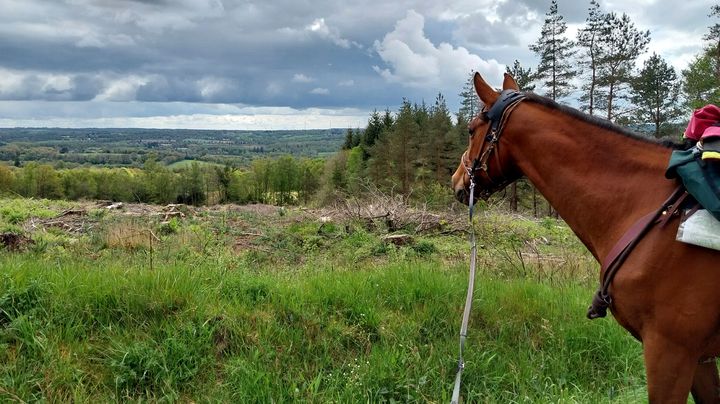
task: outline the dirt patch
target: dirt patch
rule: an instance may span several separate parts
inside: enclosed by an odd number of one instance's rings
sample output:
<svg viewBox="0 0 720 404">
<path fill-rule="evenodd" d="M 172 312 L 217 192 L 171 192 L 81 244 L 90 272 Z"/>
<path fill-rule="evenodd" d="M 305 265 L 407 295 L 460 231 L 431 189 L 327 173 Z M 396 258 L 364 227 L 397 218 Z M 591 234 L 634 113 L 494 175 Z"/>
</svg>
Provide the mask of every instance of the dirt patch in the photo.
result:
<svg viewBox="0 0 720 404">
<path fill-rule="evenodd" d="M 283 208 L 277 206 L 264 204 L 251 204 L 245 205 L 228 204 L 224 205 L 218 205 L 206 208 L 212 212 L 227 212 L 250 213 L 262 216 L 279 215 L 279 213 Z"/>
<path fill-rule="evenodd" d="M 7 233 L 0 233 L 0 244 L 4 247 L 9 251 L 20 251 L 27 248 L 35 242 L 28 237 L 21 234 L 13 233 L 9 232 Z"/>
<path fill-rule="evenodd" d="M 69 234 L 78 235 L 83 234 L 93 227 L 95 220 L 91 220 L 87 214 L 87 210 L 80 208 L 76 209 L 70 209 L 61 213 L 56 217 L 47 219 L 31 218 L 25 223 L 24 227 L 26 231 L 35 231 L 39 229 L 45 230 L 49 228 L 58 228 Z"/>
</svg>

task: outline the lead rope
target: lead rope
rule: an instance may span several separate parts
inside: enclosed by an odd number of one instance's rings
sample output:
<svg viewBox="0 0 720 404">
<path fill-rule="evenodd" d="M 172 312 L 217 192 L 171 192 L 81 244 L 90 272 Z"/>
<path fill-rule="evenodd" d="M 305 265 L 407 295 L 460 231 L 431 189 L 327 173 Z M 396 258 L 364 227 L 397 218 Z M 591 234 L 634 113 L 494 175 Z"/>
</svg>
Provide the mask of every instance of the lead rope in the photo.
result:
<svg viewBox="0 0 720 404">
<path fill-rule="evenodd" d="M 471 248 L 470 269 L 467 294 L 465 304 L 460 331 L 459 357 L 458 366 L 451 402 L 453 404 L 459 404 L 461 381 L 461 376 L 465 365 L 463 356 L 465 343 L 467 335 L 467 331 L 473 296 L 476 267 L 477 248 L 476 243 L 475 229 L 473 221 L 474 199 L 474 192 L 475 184 L 473 175 L 470 172 L 469 204 L 470 240 Z"/>
</svg>

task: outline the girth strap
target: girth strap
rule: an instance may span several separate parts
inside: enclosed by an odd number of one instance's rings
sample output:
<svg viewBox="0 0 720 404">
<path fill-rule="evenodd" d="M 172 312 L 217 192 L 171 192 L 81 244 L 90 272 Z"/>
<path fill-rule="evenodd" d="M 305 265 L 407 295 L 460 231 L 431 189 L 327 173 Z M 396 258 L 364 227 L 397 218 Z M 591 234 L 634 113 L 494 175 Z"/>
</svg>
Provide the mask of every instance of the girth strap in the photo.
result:
<svg viewBox="0 0 720 404">
<path fill-rule="evenodd" d="M 616 274 L 630 253 L 648 231 L 658 222 L 662 222 L 663 227 L 669 219 L 678 209 L 683 200 L 687 197 L 687 192 L 682 186 L 678 186 L 666 201 L 661 205 L 659 209 L 644 216 L 634 223 L 616 243 L 604 261 L 602 267 L 602 282 L 593 298 L 591 305 L 588 309 L 587 318 L 594 319 L 607 316 L 607 309 L 612 303 L 612 298 L 609 292 L 609 287 Z"/>
</svg>

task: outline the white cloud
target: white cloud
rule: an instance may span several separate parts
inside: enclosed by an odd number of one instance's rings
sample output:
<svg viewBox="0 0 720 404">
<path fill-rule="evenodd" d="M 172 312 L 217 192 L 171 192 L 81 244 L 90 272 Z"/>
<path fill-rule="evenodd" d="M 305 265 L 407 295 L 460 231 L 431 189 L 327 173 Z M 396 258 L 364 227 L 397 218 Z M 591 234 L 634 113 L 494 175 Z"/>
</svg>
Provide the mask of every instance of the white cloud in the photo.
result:
<svg viewBox="0 0 720 404">
<path fill-rule="evenodd" d="M 246 107 L 229 104 L 159 103 L 123 103 L 94 101 L 90 102 L 58 102 L 0 101 L 0 127 L 26 127 L 115 128 L 119 127 L 140 128 L 167 128 L 250 130 L 263 130 L 364 127 L 367 122 L 369 111 L 351 108 L 328 109 L 318 108 L 298 109 L 286 107 Z"/>
<path fill-rule="evenodd" d="M 330 93 L 328 89 L 326 88 L 317 87 L 317 88 L 312 89 L 309 93 L 311 94 L 320 95 L 327 95 Z"/>
<path fill-rule="evenodd" d="M 209 101 L 226 95 L 228 91 L 232 91 L 236 86 L 230 79 L 217 77 L 205 77 L 197 81 L 198 91 L 203 100 Z"/>
<path fill-rule="evenodd" d="M 97 101 L 133 101 L 136 97 L 138 88 L 146 84 L 152 80 L 152 78 L 146 76 L 130 75 L 109 80 L 103 91 L 96 96 L 94 100 Z"/>
<path fill-rule="evenodd" d="M 352 79 L 348 80 L 342 81 L 338 83 L 338 86 L 345 87 L 350 87 L 355 85 L 355 81 Z"/>
<path fill-rule="evenodd" d="M 389 82 L 396 82 L 407 86 L 414 87 L 459 88 L 466 79 L 471 71 L 479 71 L 492 83 L 499 81 L 505 66 L 492 59 L 486 60 L 477 55 L 471 53 L 464 47 L 454 47 L 450 44 L 443 42 L 436 46 L 427 38 L 424 32 L 424 17 L 413 10 L 409 10 L 406 17 L 397 22 L 393 31 L 385 35 L 382 41 L 375 41 L 374 46 L 375 50 L 389 68 L 383 68 L 373 65 L 374 70 Z"/>
<path fill-rule="evenodd" d="M 29 71 L 17 71 L 8 69 L 0 68 L 0 99 L 5 100 L 21 100 L 42 98 L 56 100 L 69 100 L 73 98 L 72 90 L 74 89 L 73 76 L 66 74 Z"/>
<path fill-rule="evenodd" d="M 309 83 L 315 81 L 315 79 L 305 75 L 305 74 L 300 73 L 298 74 L 294 74 L 292 81 L 298 83 Z"/>
<path fill-rule="evenodd" d="M 311 32 L 325 39 L 329 40 L 336 45 L 346 49 L 353 45 L 359 48 L 363 47 L 360 44 L 341 37 L 340 33 L 336 28 L 332 28 L 327 25 L 324 18 L 317 18 L 310 24 L 305 27 L 306 31 Z"/>
</svg>

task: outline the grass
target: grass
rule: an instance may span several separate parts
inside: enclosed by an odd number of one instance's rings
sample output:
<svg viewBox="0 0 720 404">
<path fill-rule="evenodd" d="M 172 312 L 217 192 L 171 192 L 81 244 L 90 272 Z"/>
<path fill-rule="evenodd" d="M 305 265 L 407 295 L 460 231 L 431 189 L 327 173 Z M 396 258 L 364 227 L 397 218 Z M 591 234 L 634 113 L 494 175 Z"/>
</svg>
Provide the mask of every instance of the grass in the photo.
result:
<svg viewBox="0 0 720 404">
<path fill-rule="evenodd" d="M 195 163 L 201 166 L 213 166 L 222 167 L 222 165 L 217 163 L 209 162 L 201 160 L 180 160 L 166 166 L 171 169 L 181 169 L 188 168 Z"/>
<path fill-rule="evenodd" d="M 136 223 L 120 217 L 102 216 L 93 233 L 72 242 L 16 254 L 0 253 L 0 401 L 104 402 L 108 401 L 255 402 L 449 402 L 457 359 L 458 330 L 466 286 L 466 240 L 462 236 L 422 234 L 414 247 L 389 247 L 380 241 L 381 232 L 370 232 L 352 223 L 319 223 L 294 211 L 282 216 L 237 212 L 204 212 L 176 224 L 156 246 L 107 244 L 106 231 L 120 228 L 129 233 Z M 462 397 L 468 402 L 645 402 L 641 346 L 613 321 L 586 321 L 583 316 L 594 286 L 594 268 L 565 227 L 493 214 L 482 218 L 478 231 L 486 246 L 480 252 L 480 270 L 467 345 Z M 530 254 L 563 258 L 544 262 L 512 251 L 519 246 Z M 552 270 L 566 275 L 546 276 Z M 162 226 L 149 220 L 147 226 Z"/>
</svg>

